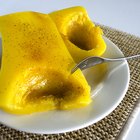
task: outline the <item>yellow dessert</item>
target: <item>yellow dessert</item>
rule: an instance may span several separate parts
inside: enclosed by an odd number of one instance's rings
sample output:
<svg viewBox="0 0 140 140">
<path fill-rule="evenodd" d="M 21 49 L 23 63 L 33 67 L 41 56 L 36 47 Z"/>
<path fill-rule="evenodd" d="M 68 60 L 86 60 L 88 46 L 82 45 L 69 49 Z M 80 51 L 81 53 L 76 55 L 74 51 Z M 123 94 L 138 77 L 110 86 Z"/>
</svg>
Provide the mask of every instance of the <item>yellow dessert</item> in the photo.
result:
<svg viewBox="0 0 140 140">
<path fill-rule="evenodd" d="M 64 41 L 70 53 L 74 59 L 77 63 L 83 59 L 89 56 L 99 56 L 103 54 L 106 48 L 106 45 L 102 37 L 103 32 L 102 31 L 100 27 L 94 25 L 94 24 L 90 19 L 86 11 L 83 7 L 77 6 L 79 7 L 73 7 L 57 11 L 53 12 L 49 14 L 55 23 Z"/>
<path fill-rule="evenodd" d="M 91 101 L 90 92 L 90 88 L 81 71 L 77 70 L 74 74 L 71 75 L 71 70 L 75 64 L 75 63 L 68 51 L 62 38 L 55 24 L 51 18 L 47 14 L 43 14 L 34 12 L 23 12 L 19 13 L 16 13 L 3 16 L 0 16 L 0 32 L 2 36 L 2 61 L 0 73 L 0 108 L 11 113 L 20 114 L 25 114 L 44 111 L 48 110 L 61 109 L 68 109 L 79 108 L 83 106 L 87 106 Z M 73 38 L 73 29 L 76 30 L 76 26 L 73 28 L 69 29 L 69 38 Z M 81 39 L 76 36 L 76 40 Z M 81 20 L 76 23 L 80 24 Z M 81 29 L 83 25 L 81 22 Z M 95 40 L 96 36 L 92 38 Z M 67 13 L 69 17 L 69 12 L 67 12 Z M 65 13 L 64 17 L 67 15 Z M 85 25 L 86 27 L 90 25 Z"/>
</svg>

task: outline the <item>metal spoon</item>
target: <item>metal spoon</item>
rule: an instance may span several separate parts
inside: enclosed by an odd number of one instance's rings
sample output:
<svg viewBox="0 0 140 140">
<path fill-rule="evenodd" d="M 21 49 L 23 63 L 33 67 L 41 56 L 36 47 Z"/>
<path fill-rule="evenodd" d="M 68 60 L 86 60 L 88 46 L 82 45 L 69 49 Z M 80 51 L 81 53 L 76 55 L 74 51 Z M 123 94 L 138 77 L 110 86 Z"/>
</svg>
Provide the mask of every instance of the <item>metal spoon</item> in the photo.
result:
<svg viewBox="0 0 140 140">
<path fill-rule="evenodd" d="M 136 54 L 138 55 L 128 56 L 130 57 L 125 57 L 111 58 L 107 58 L 92 56 L 94 57 L 88 57 L 83 60 L 76 65 L 71 71 L 71 73 L 73 73 L 79 68 L 82 70 L 95 66 L 95 65 L 107 62 L 113 62 L 117 61 L 115 62 L 120 61 L 127 60 L 136 58 L 140 57 L 140 54 Z"/>
</svg>

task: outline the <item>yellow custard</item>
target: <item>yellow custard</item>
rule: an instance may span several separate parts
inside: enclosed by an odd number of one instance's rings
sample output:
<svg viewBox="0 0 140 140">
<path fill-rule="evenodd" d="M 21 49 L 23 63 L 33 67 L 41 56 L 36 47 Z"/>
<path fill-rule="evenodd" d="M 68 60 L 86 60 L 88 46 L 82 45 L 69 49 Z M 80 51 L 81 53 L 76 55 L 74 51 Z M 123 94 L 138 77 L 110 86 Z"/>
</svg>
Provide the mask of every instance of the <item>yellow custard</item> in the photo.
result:
<svg viewBox="0 0 140 140">
<path fill-rule="evenodd" d="M 76 64 L 84 58 L 88 56 L 98 55 L 99 57 L 105 51 L 106 47 L 104 40 L 102 38 L 102 30 L 94 25 L 90 20 L 86 11 L 83 7 L 73 7 L 71 8 L 65 9 L 50 13 L 51 14 L 45 14 L 34 12 L 22 12 L 10 14 L 8 15 L 0 16 L 0 33 L 2 36 L 2 61 L 0 73 L 0 108 L 8 112 L 15 114 L 27 114 L 57 109 L 62 110 L 73 109 L 83 107 L 88 105 L 91 103 L 90 88 L 84 76 L 80 70 L 77 70 L 75 73 L 71 74 L 71 70 Z"/>
</svg>

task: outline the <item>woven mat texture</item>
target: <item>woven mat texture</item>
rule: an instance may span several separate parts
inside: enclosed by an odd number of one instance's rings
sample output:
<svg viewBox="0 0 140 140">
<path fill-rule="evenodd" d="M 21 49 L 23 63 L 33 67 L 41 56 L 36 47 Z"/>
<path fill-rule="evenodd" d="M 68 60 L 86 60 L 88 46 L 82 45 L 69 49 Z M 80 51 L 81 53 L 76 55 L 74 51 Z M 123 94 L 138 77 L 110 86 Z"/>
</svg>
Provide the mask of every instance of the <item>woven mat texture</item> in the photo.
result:
<svg viewBox="0 0 140 140">
<path fill-rule="evenodd" d="M 82 129 L 75 131 L 61 134 L 49 135 L 44 135 L 32 134 L 15 130 L 7 127 L 1 124 L 0 125 L 0 140 L 52 140 L 94 140 L 92 139 L 99 140 L 107 140 L 118 139 L 119 134 L 121 130 L 127 121 L 138 100 L 140 96 L 140 60 L 136 59 L 138 60 L 129 61 L 129 63 L 131 74 L 131 78 L 128 91 L 126 94 L 125 98 L 123 100 L 115 110 L 109 115 L 97 123 L 83 129 Z M 127 56 L 140 53 L 140 38 L 134 36 L 114 29 L 105 26 L 101 26 L 104 32 L 104 35 L 117 45 L 121 50 L 124 54 L 126 56 Z"/>
</svg>

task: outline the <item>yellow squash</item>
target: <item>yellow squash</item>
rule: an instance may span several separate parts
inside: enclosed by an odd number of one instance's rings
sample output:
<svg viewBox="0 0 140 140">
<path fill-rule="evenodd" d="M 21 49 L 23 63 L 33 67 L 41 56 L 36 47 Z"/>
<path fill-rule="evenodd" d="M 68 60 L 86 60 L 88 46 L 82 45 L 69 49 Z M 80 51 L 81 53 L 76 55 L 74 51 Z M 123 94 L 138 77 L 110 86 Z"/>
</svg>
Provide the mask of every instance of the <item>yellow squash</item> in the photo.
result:
<svg viewBox="0 0 140 140">
<path fill-rule="evenodd" d="M 70 109 L 77 108 L 88 105 L 91 101 L 90 94 L 90 88 L 80 70 L 71 75 L 70 72 L 75 63 L 68 51 L 58 31 L 56 26 L 52 20 L 48 15 L 34 12 L 23 12 L 19 13 L 16 13 L 3 16 L 0 17 L 0 31 L 2 38 L 2 61 L 0 73 L 0 108 L 9 112 L 17 114 L 26 114 L 30 113 L 56 109 Z"/>
<path fill-rule="evenodd" d="M 102 37 L 103 32 L 102 31 L 100 28 L 100 27 L 94 25 L 94 24 L 90 19 L 86 11 L 83 7 L 77 6 L 79 7 L 74 7 L 61 10 L 53 12 L 49 14 L 55 23 L 58 29 L 61 34 L 66 45 L 69 51 L 76 62 L 78 62 L 85 58 L 85 57 L 92 56 L 99 56 L 103 54 L 106 48 L 106 45 Z"/>
</svg>

